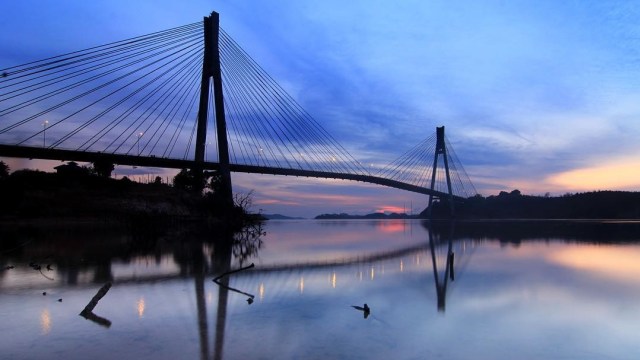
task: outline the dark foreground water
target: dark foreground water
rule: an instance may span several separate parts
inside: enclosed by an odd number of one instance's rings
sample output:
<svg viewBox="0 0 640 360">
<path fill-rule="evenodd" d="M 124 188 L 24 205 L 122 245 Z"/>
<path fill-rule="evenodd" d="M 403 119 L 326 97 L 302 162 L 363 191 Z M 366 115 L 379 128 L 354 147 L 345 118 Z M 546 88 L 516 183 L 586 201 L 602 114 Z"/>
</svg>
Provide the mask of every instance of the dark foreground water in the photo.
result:
<svg viewBox="0 0 640 360">
<path fill-rule="evenodd" d="M 640 236 L 637 223 L 500 223 L 432 226 L 432 231 L 419 221 L 268 221 L 261 239 L 236 236 L 234 246 L 221 245 L 217 236 L 183 234 L 150 236 L 89 227 L 4 230 L 0 250 L 0 358 L 5 359 L 423 359 L 640 359 Z M 107 282 L 114 284 L 93 310 L 90 320 L 78 315 L 96 293 Z M 217 275 L 255 263 L 255 267 L 213 280 Z M 369 312 L 354 308 L 367 303 Z"/>
</svg>

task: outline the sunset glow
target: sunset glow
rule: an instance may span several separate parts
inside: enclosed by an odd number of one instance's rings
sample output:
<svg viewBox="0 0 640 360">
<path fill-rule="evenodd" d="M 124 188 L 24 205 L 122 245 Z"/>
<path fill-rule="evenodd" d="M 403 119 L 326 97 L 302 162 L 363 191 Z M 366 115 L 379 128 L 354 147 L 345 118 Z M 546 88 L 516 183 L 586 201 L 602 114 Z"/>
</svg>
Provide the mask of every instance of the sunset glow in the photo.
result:
<svg viewBox="0 0 640 360">
<path fill-rule="evenodd" d="M 375 212 L 388 213 L 404 213 L 408 210 L 406 208 L 397 206 L 389 205 L 383 205 L 385 206 L 378 207 Z"/>
<path fill-rule="evenodd" d="M 592 166 L 573 170 L 550 176 L 549 181 L 553 188 L 571 189 L 581 191 L 606 190 L 640 190 L 640 159 L 632 159 L 617 161 L 612 163 L 606 162 Z"/>
</svg>

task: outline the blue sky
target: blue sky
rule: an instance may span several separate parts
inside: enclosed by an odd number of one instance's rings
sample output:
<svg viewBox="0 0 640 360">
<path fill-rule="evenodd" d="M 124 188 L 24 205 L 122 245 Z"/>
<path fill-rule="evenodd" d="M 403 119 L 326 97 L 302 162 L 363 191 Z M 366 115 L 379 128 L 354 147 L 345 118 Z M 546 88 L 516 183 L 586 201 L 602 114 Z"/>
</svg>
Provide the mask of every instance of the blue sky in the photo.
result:
<svg viewBox="0 0 640 360">
<path fill-rule="evenodd" d="M 640 31 L 640 7 L 633 1 L 339 1 L 232 1 L 216 3 L 208 1 L 25 1 L 5 3 L 0 28 L 0 63 L 3 67 L 198 21 L 214 10 L 221 14 L 221 26 L 359 161 L 387 163 L 434 132 L 436 126 L 446 125 L 447 136 L 479 192 L 488 195 L 517 188 L 530 195 L 609 189 L 638 190 L 640 186 Z M 424 196 L 373 186 L 334 181 L 234 174 L 234 188 L 244 192 L 254 189 L 255 210 L 309 216 L 324 212 L 364 213 L 393 207 L 420 210 L 426 201 Z"/>
</svg>

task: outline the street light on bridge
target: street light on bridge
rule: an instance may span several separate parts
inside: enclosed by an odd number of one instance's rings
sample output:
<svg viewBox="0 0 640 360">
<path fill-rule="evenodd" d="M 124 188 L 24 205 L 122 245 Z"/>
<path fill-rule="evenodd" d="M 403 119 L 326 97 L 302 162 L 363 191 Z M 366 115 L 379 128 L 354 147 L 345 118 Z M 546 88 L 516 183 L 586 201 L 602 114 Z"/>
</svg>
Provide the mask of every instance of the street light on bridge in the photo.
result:
<svg viewBox="0 0 640 360">
<path fill-rule="evenodd" d="M 139 132 L 137 135 L 137 142 L 136 140 L 138 152 L 138 156 L 140 156 L 140 140 L 143 135 L 143 132 Z"/>
</svg>

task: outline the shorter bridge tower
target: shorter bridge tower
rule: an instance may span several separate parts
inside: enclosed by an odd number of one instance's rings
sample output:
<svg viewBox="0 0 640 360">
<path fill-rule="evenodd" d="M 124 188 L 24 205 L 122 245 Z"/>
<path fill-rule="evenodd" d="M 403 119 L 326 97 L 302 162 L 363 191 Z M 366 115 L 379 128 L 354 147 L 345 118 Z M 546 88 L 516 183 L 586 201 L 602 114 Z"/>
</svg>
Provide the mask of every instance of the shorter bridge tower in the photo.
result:
<svg viewBox="0 0 640 360">
<path fill-rule="evenodd" d="M 455 214 L 454 203 L 454 198 L 449 167 L 448 157 L 445 139 L 445 127 L 436 127 L 436 145 L 432 170 L 431 184 L 430 186 L 431 190 L 435 190 L 436 176 L 438 169 L 438 157 L 442 154 L 447 186 L 450 214 L 452 218 Z M 431 209 L 436 196 L 432 194 L 429 195 L 428 208 L 430 213 L 429 216 L 431 216 Z M 439 200 L 443 200 L 440 197 Z"/>
</svg>

